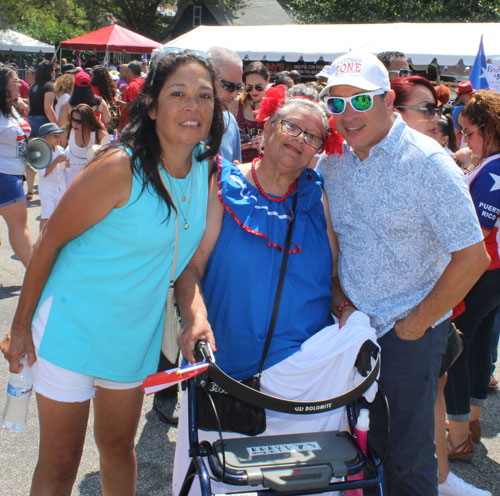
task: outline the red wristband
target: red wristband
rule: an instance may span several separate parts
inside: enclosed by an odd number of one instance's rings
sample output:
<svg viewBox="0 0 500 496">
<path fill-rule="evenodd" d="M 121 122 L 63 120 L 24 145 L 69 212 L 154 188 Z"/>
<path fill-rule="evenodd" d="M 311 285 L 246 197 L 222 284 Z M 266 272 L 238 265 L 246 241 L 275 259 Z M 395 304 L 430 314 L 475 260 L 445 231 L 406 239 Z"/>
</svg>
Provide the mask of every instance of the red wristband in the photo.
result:
<svg viewBox="0 0 500 496">
<path fill-rule="evenodd" d="M 356 306 L 351 302 L 349 300 L 345 300 L 343 304 L 343 306 L 338 306 L 337 309 L 337 318 L 340 319 L 341 313 L 344 308 L 348 306 L 352 306 L 353 308 L 357 310 Z"/>
</svg>

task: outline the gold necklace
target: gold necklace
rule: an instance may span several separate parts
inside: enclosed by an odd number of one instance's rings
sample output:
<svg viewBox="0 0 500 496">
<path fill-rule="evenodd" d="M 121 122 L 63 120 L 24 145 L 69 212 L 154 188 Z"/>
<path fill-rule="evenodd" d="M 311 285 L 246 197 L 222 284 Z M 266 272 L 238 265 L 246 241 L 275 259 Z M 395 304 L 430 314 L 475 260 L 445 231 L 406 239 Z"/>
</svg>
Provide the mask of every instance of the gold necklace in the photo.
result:
<svg viewBox="0 0 500 496">
<path fill-rule="evenodd" d="M 184 202 L 186 201 L 186 194 L 187 182 L 181 186 L 181 192 L 182 196 L 181 197 L 181 201 Z"/>
<path fill-rule="evenodd" d="M 175 202 L 178 209 L 184 221 L 184 228 L 186 231 L 189 227 L 189 223 L 187 221 L 191 204 L 193 188 L 194 183 L 192 169 L 191 167 L 191 178 L 190 182 L 191 182 L 189 198 L 186 214 L 185 216 L 181 207 L 174 183 L 173 183 L 171 175 L 166 162 L 162 156 L 162 162 L 165 167 L 170 186 L 174 194 L 175 198 Z M 183 201 L 185 201 L 185 195 L 183 190 Z"/>
</svg>

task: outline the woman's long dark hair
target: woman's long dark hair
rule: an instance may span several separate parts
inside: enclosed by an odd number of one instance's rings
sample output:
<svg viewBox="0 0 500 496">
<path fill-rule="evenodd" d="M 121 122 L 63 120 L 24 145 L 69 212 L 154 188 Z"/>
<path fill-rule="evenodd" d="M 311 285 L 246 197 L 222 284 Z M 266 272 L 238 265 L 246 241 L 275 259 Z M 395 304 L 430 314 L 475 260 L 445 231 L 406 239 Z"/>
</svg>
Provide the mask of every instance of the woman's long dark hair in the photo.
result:
<svg viewBox="0 0 500 496">
<path fill-rule="evenodd" d="M 448 137 L 448 142 L 447 146 L 454 154 L 459 148 L 457 143 L 457 139 L 454 127 L 453 119 L 451 114 L 445 114 L 440 117 L 437 123 L 438 128 L 444 135 Z"/>
<path fill-rule="evenodd" d="M 208 71 L 214 92 L 214 110 L 210 133 L 205 146 L 205 150 L 197 155 L 196 159 L 200 161 L 214 156 L 218 153 L 224 131 L 224 125 L 221 105 L 215 93 L 215 72 L 209 60 L 193 52 L 186 51 L 176 54 L 158 54 L 152 64 L 141 92 L 133 102 L 130 111 L 131 120 L 120 136 L 120 142 L 132 150 L 132 157 L 131 162 L 132 172 L 138 174 L 142 172 L 146 179 L 143 186 L 143 191 L 149 184 L 165 202 L 169 210 L 175 206 L 170 196 L 163 186 L 158 167 L 161 161 L 161 148 L 156 129 L 156 121 L 149 116 L 149 112 L 157 108 L 159 94 L 167 79 L 182 65 L 196 62 Z M 168 153 L 168 149 L 163 151 Z"/>
<path fill-rule="evenodd" d="M 85 104 L 79 104 L 71 110 L 70 116 L 70 120 L 67 133 L 68 139 L 73 128 L 71 119 L 74 113 L 79 113 L 82 121 L 82 135 L 85 143 L 88 141 L 91 132 L 96 132 L 96 133 L 100 130 L 105 130 L 104 126 L 99 122 L 92 108 Z"/>
<path fill-rule="evenodd" d="M 0 67 L 0 110 L 6 118 L 13 113 L 13 108 L 15 108 L 14 102 L 11 97 L 7 88 L 8 82 L 11 77 L 16 74 L 12 68 L 5 66 Z"/>
<path fill-rule="evenodd" d="M 72 94 L 69 100 L 70 106 L 74 107 L 78 105 L 83 103 L 88 105 L 92 107 L 99 105 L 102 100 L 98 97 L 97 97 L 90 86 L 80 87 L 75 84 L 73 90 Z"/>
<path fill-rule="evenodd" d="M 244 67 L 242 75 L 243 86 L 243 90 L 240 96 L 241 103 L 245 104 L 248 99 L 249 101 L 249 96 L 246 90 L 246 80 L 249 75 L 255 74 L 260 76 L 268 82 L 270 78 L 270 75 L 266 67 L 262 62 L 258 61 L 253 61 Z"/>
<path fill-rule="evenodd" d="M 48 82 L 52 81 L 52 74 L 54 70 L 54 63 L 44 60 L 37 65 L 35 75 L 35 79 L 34 84 L 42 87 Z"/>
<path fill-rule="evenodd" d="M 101 97 L 108 103 L 113 103 L 116 95 L 117 89 L 110 75 L 108 70 L 103 65 L 99 65 L 94 67 L 92 71 L 92 75 L 91 86 L 96 87 L 99 91 Z"/>
</svg>

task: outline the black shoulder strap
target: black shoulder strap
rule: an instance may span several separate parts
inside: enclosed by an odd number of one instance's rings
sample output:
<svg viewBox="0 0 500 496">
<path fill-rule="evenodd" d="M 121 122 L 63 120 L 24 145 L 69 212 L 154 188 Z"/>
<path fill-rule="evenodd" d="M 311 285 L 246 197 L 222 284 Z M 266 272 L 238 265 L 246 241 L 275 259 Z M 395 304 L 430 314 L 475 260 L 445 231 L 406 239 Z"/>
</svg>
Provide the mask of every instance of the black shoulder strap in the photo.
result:
<svg viewBox="0 0 500 496">
<path fill-rule="evenodd" d="M 295 212 L 297 201 L 298 192 L 296 192 L 293 199 L 292 210 L 292 218 L 288 226 L 282 262 L 281 265 L 278 283 L 276 291 L 272 314 L 266 340 L 263 353 L 260 363 L 258 375 L 262 374 L 264 364 L 272 338 L 277 318 L 286 270 L 289 255 L 294 221 L 295 221 Z"/>
</svg>

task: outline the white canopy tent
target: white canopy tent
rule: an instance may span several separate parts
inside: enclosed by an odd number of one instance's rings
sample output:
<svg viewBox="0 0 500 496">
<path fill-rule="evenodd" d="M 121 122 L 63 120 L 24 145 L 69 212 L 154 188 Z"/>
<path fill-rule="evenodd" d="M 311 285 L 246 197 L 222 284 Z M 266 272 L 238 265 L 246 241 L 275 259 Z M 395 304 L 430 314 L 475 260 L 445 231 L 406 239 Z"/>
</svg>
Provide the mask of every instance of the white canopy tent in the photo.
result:
<svg viewBox="0 0 500 496">
<path fill-rule="evenodd" d="M 353 49 L 365 49 L 373 53 L 398 50 L 404 53 L 416 66 L 423 66 L 430 63 L 436 58 L 439 66 L 458 66 L 461 59 L 464 65 L 472 65 L 477 52 L 482 34 L 487 59 L 491 59 L 493 64 L 500 63 L 500 23 L 396 23 L 392 24 L 292 25 L 238 26 L 200 26 L 168 43 L 163 47 L 175 47 L 200 50 L 206 50 L 212 46 L 219 46 L 231 48 L 243 58 L 274 61 L 283 59 L 292 63 L 302 57 L 305 62 L 316 62 L 322 57 L 325 62 L 331 62 L 339 55 Z"/>
<path fill-rule="evenodd" d="M 54 53 L 55 49 L 54 47 L 22 34 L 9 29 L 0 31 L 0 51 L 27 52 L 33 52 Z"/>
</svg>

